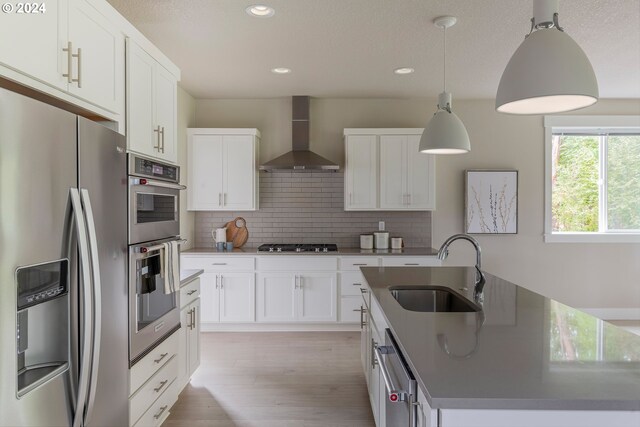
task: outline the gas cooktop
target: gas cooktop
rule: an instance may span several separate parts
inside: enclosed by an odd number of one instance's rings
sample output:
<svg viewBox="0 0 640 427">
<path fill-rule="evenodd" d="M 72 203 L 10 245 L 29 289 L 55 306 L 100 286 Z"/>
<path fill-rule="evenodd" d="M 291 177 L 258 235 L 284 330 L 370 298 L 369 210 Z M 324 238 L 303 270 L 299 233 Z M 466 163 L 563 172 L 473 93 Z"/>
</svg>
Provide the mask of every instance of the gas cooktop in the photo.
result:
<svg viewBox="0 0 640 427">
<path fill-rule="evenodd" d="M 264 244 L 258 247 L 258 252 L 336 252 L 338 249 L 336 244 Z"/>
</svg>

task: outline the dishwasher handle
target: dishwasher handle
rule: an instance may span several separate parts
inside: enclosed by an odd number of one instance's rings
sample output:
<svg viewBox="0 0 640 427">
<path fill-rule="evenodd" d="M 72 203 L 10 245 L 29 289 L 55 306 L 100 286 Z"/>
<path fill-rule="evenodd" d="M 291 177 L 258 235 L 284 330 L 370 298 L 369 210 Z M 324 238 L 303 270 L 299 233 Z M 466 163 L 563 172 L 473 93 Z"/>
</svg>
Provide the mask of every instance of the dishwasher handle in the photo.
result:
<svg viewBox="0 0 640 427">
<path fill-rule="evenodd" d="M 401 390 L 397 390 L 392 380 L 387 366 L 383 358 L 383 354 L 387 353 L 390 347 L 386 346 L 376 346 L 374 350 L 375 357 L 377 361 L 384 380 L 388 400 L 393 403 L 399 402 L 403 402 L 407 400 L 408 392 Z"/>
</svg>

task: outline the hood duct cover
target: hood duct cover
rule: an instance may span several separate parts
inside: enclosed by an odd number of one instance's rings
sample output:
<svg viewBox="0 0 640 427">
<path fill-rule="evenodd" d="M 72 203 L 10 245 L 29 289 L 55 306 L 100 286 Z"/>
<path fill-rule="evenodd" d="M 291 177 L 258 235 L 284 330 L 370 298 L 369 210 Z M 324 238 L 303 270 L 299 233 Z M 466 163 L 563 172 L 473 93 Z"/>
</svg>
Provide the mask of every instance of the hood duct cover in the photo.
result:
<svg viewBox="0 0 640 427">
<path fill-rule="evenodd" d="M 309 121 L 310 99 L 308 96 L 293 96 L 292 101 L 292 150 L 260 166 L 260 170 L 270 171 L 271 170 L 338 170 L 339 166 L 333 162 L 309 150 L 310 144 L 310 119 Z"/>
</svg>

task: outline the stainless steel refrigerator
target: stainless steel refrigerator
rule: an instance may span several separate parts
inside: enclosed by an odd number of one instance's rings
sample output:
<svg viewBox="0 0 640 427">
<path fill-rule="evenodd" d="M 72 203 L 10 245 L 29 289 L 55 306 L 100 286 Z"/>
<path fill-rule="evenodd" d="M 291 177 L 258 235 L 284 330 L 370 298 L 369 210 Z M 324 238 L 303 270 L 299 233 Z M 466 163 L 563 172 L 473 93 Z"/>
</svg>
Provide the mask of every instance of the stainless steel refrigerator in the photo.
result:
<svg viewBox="0 0 640 427">
<path fill-rule="evenodd" d="M 125 141 L 123 136 L 94 122 L 51 106 L 0 88 L 0 426 L 128 426 L 128 314 L 127 279 L 127 197 Z"/>
</svg>

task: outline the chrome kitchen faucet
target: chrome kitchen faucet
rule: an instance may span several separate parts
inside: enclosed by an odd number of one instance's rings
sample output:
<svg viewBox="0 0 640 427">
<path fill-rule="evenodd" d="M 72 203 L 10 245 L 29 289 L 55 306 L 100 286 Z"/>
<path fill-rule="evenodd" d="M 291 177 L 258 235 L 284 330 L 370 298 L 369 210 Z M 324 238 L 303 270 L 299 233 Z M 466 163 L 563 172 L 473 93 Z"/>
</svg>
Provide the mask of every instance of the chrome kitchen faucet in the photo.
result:
<svg viewBox="0 0 640 427">
<path fill-rule="evenodd" d="M 476 282 L 474 288 L 474 297 L 475 301 L 481 303 L 483 299 L 483 289 L 485 282 L 485 277 L 481 269 L 481 248 L 479 242 L 472 237 L 466 234 L 456 234 L 451 236 L 443 243 L 438 252 L 438 259 L 443 261 L 448 257 L 449 251 L 449 247 L 455 240 L 466 240 L 472 244 L 476 251 Z"/>
</svg>

